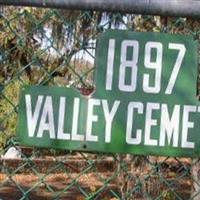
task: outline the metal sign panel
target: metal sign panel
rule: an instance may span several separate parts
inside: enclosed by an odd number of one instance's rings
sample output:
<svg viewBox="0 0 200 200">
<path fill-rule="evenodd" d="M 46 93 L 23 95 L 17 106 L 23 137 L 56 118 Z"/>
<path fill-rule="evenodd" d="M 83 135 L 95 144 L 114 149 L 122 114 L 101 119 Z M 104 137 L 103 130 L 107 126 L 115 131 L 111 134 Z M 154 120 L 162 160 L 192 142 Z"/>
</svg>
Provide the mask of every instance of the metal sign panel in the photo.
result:
<svg viewBox="0 0 200 200">
<path fill-rule="evenodd" d="M 200 138 L 199 134 L 200 126 L 200 104 L 196 97 L 197 71 L 197 45 L 193 38 L 189 36 L 164 34 L 165 33 L 140 33 L 128 31 L 111 30 L 102 34 L 98 41 L 96 56 L 96 91 L 91 98 L 82 96 L 79 92 L 69 88 L 47 87 L 37 87 L 29 86 L 22 88 L 19 109 L 19 115 L 17 135 L 22 144 L 41 147 L 107 152 L 128 153 L 148 155 L 183 156 L 195 157 L 200 155 Z"/>
</svg>

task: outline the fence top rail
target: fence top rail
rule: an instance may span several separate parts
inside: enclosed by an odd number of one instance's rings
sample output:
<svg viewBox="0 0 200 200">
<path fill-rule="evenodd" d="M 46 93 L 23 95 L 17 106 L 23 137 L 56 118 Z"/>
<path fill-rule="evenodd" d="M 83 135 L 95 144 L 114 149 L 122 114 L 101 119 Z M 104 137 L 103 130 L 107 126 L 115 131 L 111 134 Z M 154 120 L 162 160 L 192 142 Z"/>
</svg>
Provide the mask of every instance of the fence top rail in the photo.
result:
<svg viewBox="0 0 200 200">
<path fill-rule="evenodd" d="M 200 18 L 200 1 L 196 0 L 138 0 L 0 0 L 0 5 L 26 6 L 36 7 L 53 8 L 71 9 L 82 10 L 110 11 L 114 12 L 130 13 L 139 14 L 168 16 L 187 17 L 196 18 Z"/>
</svg>

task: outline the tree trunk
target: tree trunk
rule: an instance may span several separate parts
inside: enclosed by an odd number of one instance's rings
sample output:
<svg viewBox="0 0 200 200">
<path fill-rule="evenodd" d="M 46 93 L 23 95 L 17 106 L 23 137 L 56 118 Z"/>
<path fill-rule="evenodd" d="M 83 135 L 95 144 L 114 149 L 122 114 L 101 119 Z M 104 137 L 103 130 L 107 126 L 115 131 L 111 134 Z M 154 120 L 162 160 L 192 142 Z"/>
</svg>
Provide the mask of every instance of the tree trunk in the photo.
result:
<svg viewBox="0 0 200 200">
<path fill-rule="evenodd" d="M 194 159 L 192 163 L 191 172 L 191 173 L 193 180 L 193 185 L 191 193 L 191 199 L 196 200 L 200 200 L 200 160 L 198 159 Z"/>
</svg>

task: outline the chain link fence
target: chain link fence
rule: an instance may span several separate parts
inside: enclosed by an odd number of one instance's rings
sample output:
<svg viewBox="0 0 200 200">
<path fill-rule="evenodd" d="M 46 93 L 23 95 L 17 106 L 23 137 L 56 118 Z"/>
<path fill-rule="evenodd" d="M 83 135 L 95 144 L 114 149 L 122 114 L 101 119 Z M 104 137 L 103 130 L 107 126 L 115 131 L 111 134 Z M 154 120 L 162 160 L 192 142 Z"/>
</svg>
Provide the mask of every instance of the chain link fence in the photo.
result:
<svg viewBox="0 0 200 200">
<path fill-rule="evenodd" d="M 31 148 L 20 146 L 15 138 L 18 104 L 19 90 L 22 85 L 42 85 L 72 87 L 77 88 L 83 93 L 94 87 L 93 77 L 96 41 L 101 33 L 109 29 L 119 29 L 143 32 L 165 32 L 175 34 L 193 35 L 194 39 L 199 40 L 200 32 L 200 21 L 195 19 L 165 17 L 89 11 L 45 9 L 22 7 L 5 7 L 0 8 L 0 137 L 0 196 L 1 200 L 20 199 L 28 199 L 37 200 L 42 199 L 97 200 L 113 200 L 117 199 L 128 200 L 156 199 L 154 200 L 200 199 L 199 174 L 200 165 L 199 161 L 188 158 L 156 157 L 151 156 L 147 157 L 140 156 L 109 154 L 100 154 Z"/>
</svg>

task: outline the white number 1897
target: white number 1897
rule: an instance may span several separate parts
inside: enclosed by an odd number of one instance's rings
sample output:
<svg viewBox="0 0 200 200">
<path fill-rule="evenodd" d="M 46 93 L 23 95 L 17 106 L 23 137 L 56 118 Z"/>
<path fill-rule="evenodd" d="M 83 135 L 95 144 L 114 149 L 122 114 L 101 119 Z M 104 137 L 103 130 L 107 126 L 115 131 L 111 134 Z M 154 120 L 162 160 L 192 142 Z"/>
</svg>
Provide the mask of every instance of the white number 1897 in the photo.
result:
<svg viewBox="0 0 200 200">
<path fill-rule="evenodd" d="M 121 44 L 121 53 L 119 71 L 119 78 L 118 87 L 120 91 L 131 92 L 136 91 L 137 87 L 138 62 L 139 58 L 139 42 L 136 40 L 124 40 Z M 145 73 L 143 76 L 143 91 L 146 93 L 152 93 L 156 94 L 160 92 L 161 88 L 162 67 L 163 63 L 163 43 L 150 41 L 145 44 L 144 57 L 144 68 L 154 70 L 155 75 L 151 78 L 150 74 Z M 177 57 L 166 88 L 165 90 L 165 94 L 171 94 L 175 85 L 181 66 L 183 62 L 186 51 L 185 45 L 177 43 L 168 43 L 168 50 L 174 50 L 178 51 Z M 106 81 L 106 90 L 112 90 L 114 68 L 115 48 L 115 39 L 110 39 L 109 41 L 108 58 L 107 62 Z M 131 72 L 131 80 L 127 85 L 126 80 L 126 70 L 129 68 Z M 133 50 L 132 58 L 130 59 L 127 58 L 127 54 L 128 48 L 132 48 Z M 156 52 L 155 58 L 152 62 L 152 51 Z M 149 81 L 153 78 L 153 84 Z"/>
</svg>

